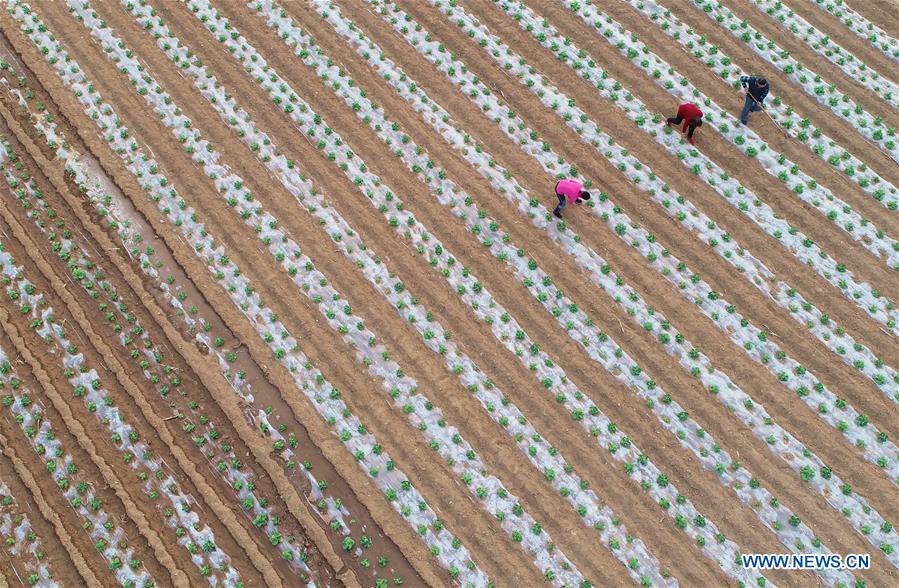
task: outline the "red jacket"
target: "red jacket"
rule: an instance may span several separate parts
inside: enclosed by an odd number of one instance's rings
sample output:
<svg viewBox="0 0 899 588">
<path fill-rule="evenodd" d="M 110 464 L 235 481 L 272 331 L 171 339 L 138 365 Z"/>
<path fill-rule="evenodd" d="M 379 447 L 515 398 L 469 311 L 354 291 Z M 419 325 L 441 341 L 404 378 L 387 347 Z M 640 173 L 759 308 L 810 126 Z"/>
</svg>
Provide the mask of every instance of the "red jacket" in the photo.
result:
<svg viewBox="0 0 899 588">
<path fill-rule="evenodd" d="M 694 119 L 702 117 L 703 115 L 702 111 L 694 104 L 690 103 L 684 103 L 679 106 L 677 113 L 677 118 L 683 118 L 683 123 L 682 132 L 686 132 L 690 124 Z"/>
</svg>

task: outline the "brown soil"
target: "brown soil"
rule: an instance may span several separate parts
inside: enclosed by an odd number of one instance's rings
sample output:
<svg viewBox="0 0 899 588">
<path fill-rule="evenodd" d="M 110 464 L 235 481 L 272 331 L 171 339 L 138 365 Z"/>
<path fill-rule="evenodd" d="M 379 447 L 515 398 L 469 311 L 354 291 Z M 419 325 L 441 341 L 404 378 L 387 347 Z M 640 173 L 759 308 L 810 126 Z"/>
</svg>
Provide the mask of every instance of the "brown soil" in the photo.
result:
<svg viewBox="0 0 899 588">
<path fill-rule="evenodd" d="M 318 585 L 371 586 L 377 578 L 403 577 L 404 585 L 444 586 L 453 583 L 417 535 L 369 480 L 192 251 L 162 216 L 16 23 L 5 13 L 0 18 L 0 54 L 34 92 L 25 111 L 0 87 L 0 131 L 80 247 L 89 252 L 184 383 L 181 393 L 161 398 L 115 337 L 94 300 L 70 279 L 67 267 L 10 192 L 0 207 L 0 238 L 53 308 L 126 417 L 164 462 L 248 585 L 295 585 L 297 576 L 242 511 L 234 491 L 182 426 L 207 417 L 254 478 L 257 495 L 267 497 L 283 531 L 301 544 Z M 61 3 L 40 5 L 42 18 L 186 199 L 317 366 L 497 586 L 544 584 L 543 575 L 430 449 L 317 309 L 295 286 L 207 178 Z M 164 10 L 167 24 L 357 232 L 483 370 L 682 585 L 724 585 L 729 580 L 629 478 L 620 465 L 571 421 L 530 371 L 502 347 L 438 273 L 390 227 L 335 165 L 301 133 L 183 4 Z M 597 586 L 627 583 L 622 567 L 435 354 L 424 349 L 419 335 L 335 247 L 327 235 L 116 2 L 93 7 L 149 70 L 289 236 L 297 242 L 429 398 L 482 456 L 487 467 L 555 539 L 557 545 Z M 528 331 L 590 399 L 618 424 L 692 502 L 746 552 L 784 552 L 773 533 L 660 425 L 641 400 L 586 355 L 542 307 L 349 109 L 248 7 L 229 2 L 218 8 L 426 226 Z M 521 246 L 586 313 L 836 553 L 875 551 L 829 506 L 689 376 L 628 314 L 598 291 L 566 252 L 492 191 L 492 187 L 304 4 L 286 3 L 286 10 L 411 138 Z M 588 147 L 429 3 L 406 0 L 399 2 L 491 87 L 559 152 L 611 195 L 618 205 L 755 323 L 777 333 L 779 345 L 893 439 L 899 434 L 894 403 L 739 276 Z M 98 492 L 159 584 L 199 585 L 205 582 L 140 486 L 94 418 L 70 391 L 59 363 L 9 300 L 0 304 L 0 346 L 17 359 L 17 370 Z M 465 7 L 569 95 L 606 130 L 805 296 L 895 367 L 899 365 L 899 346 L 864 313 L 706 186 L 487 0 L 465 0 Z M 899 517 L 894 484 L 759 365 L 752 361 L 636 253 L 593 218 L 569 209 L 565 220 L 611 267 L 795 436 L 831 466 L 890 521 Z M 57 580 L 65 584 L 108 585 L 113 579 L 76 516 L 55 488 L 14 421 L 0 416 L 0 476 L 29 510 Z M 104 184 L 118 212 L 129 219 L 151 249 L 160 279 L 170 276 L 225 350 L 237 354 L 230 373 L 243 372 L 254 393 L 251 404 L 225 382 L 217 362 L 174 311 L 158 282 L 143 274 L 116 235 L 85 200 L 30 123 L 39 103 Z M 343 0 L 340 7 L 533 194 L 549 203 L 552 179 L 369 9 Z M 899 296 L 899 277 L 833 224 L 779 186 L 712 131 L 700 132 L 704 151 L 790 221 L 895 301 Z M 884 177 L 899 185 L 898 166 L 853 131 L 687 3 L 673 3 L 674 12 L 742 62 L 757 64 L 789 101 Z M 580 21 L 554 3 L 526 2 L 589 52 L 655 111 L 670 111 L 675 101 Z M 314 503 L 306 477 L 290 468 L 260 432 L 255 414 L 270 407 L 270 421 L 299 439 L 298 455 L 350 512 L 352 537 L 369 536 L 374 545 L 360 557 L 343 549 L 343 537 Z M 623 2 L 603 7 L 723 107 L 739 108 L 734 92 Z M 801 145 L 788 142 L 782 150 L 806 171 L 894 237 L 899 235 L 899 220 Z M 890 61 L 820 9 L 802 6 L 799 13 L 886 75 Z M 868 109 L 895 118 L 875 95 L 859 88 L 813 51 L 781 34 L 779 40 L 800 60 L 841 84 Z M 881 553 L 872 553 L 874 568 L 857 576 L 879 586 L 896 581 L 896 571 Z M 741 0 L 727 4 L 767 34 L 776 34 L 778 25 Z M 889 31 L 896 21 L 883 3 L 854 7 Z M 766 573 L 778 585 L 812 585 L 812 574 Z M 780 149 L 778 130 L 756 125 L 767 142 Z"/>
</svg>

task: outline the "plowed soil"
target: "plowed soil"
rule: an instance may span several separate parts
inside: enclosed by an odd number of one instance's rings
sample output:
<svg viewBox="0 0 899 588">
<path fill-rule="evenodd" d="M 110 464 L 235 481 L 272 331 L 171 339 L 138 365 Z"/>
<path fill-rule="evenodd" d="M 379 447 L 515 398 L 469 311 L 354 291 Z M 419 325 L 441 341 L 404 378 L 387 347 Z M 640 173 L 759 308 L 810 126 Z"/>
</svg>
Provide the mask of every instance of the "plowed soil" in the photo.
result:
<svg viewBox="0 0 899 588">
<path fill-rule="evenodd" d="M 25 393 L 78 467 L 69 479 L 90 489 L 122 536 L 117 548 L 140 560 L 123 563 L 150 576 L 156 586 L 198 586 L 213 582 L 251 586 L 452 586 L 459 582 L 412 520 L 391 501 L 341 439 L 340 421 L 328 422 L 212 272 L 201 254 L 164 215 L 13 16 L 1 14 L 0 167 L 20 183 L 0 180 L 0 243 L 35 290 L 126 421 L 160 469 L 147 477 L 73 385 L 65 351 L 51 344 L 18 299 L 16 280 L 6 278 L 0 307 L 0 348 L 17 380 L 0 410 L 0 479 L 44 548 L 41 557 L 11 547 L 0 553 L 0 584 L 30 584 L 23 572 L 39 560 L 52 574 L 46 585 L 116 585 L 122 582 L 87 521 L 66 495 L 9 404 Z M 136 141 L 194 210 L 308 358 L 417 490 L 495 586 L 554 585 L 526 547 L 433 450 L 418 424 L 394 406 L 383 380 L 285 271 L 139 93 L 132 82 L 61 1 L 31 5 Z M 667 577 L 685 587 L 737 584 L 578 423 L 550 393 L 538 372 L 505 347 L 461 295 L 362 194 L 326 151 L 305 135 L 184 2 L 149 0 L 175 36 L 211 71 L 228 93 L 433 317 L 537 431 L 656 559 Z M 306 210 L 120 2 L 105 0 L 92 6 L 255 197 L 378 338 L 401 369 L 483 459 L 487 472 L 501 481 L 592 586 L 631 585 L 626 566 L 522 451 L 525 445 L 502 428 L 440 355 L 427 350 L 417 329 L 337 246 L 332 231 Z M 770 526 L 669 433 L 634 390 L 594 361 L 510 269 L 498 260 L 358 116 L 245 2 L 227 1 L 217 9 L 407 208 L 576 384 L 743 553 L 788 553 Z M 627 310 L 598 288 L 563 246 L 507 200 L 304 0 L 291 0 L 282 8 L 318 45 L 527 255 L 709 434 L 836 553 L 871 553 L 871 569 L 852 573 L 869 586 L 899 586 L 899 572 L 887 556 L 705 389 Z M 831 390 L 894 441 L 899 433 L 899 380 L 889 396 L 836 354 L 586 144 L 529 90 L 508 74 L 456 24 L 426 0 L 399 0 L 399 4 L 499 96 L 504 103 L 630 216 Z M 742 349 L 597 216 L 568 205 L 564 222 L 618 274 L 783 427 L 832 469 L 890 523 L 899 517 L 898 483 Z M 577 103 L 594 121 L 783 279 L 891 367 L 899 369 L 899 346 L 894 335 L 714 191 L 489 0 L 461 0 L 463 7 Z M 364 1 L 339 0 L 334 2 L 468 134 L 546 208 L 554 208 L 553 177 Z M 899 300 L 899 275 L 708 126 L 697 131 L 697 148 L 889 300 Z M 775 91 L 888 182 L 899 184 L 898 164 L 685 0 L 666 2 L 678 18 L 772 81 Z M 654 112 L 673 113 L 678 101 L 557 1 L 525 0 L 527 6 L 585 49 Z M 738 113 L 743 97 L 626 2 L 596 2 L 722 107 Z M 757 112 L 750 126 L 893 239 L 899 237 L 899 217 L 798 141 L 782 142 L 782 132 Z M 746 0 L 723 3 L 892 125 L 899 114 Z M 889 79 L 898 80 L 896 63 L 807 0 L 790 0 L 798 13 Z M 215 541 L 209 548 L 188 541 L 154 483 L 166 476 Z M 51 123 L 105 194 L 117 225 L 92 201 L 41 129 Z M 899 35 L 894 3 L 851 1 L 894 37 Z M 764 571 L 774 584 L 812 586 L 822 581 L 811 572 Z M 201 562 L 220 555 L 228 563 L 212 570 Z M 75 273 L 82 257 L 94 275 Z"/>
</svg>

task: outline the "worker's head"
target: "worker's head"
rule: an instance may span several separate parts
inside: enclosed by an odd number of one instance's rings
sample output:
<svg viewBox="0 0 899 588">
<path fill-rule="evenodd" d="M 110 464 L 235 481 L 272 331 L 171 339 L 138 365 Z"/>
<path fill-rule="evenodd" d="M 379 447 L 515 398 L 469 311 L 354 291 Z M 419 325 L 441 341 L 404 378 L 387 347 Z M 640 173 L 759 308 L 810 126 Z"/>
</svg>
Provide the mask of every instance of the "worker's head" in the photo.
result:
<svg viewBox="0 0 899 588">
<path fill-rule="evenodd" d="M 703 119 L 702 116 L 700 116 L 695 119 L 694 119 L 696 128 L 697 127 L 701 127 L 703 123 Z"/>
<path fill-rule="evenodd" d="M 763 87 L 767 86 L 768 84 L 768 82 L 766 78 L 759 78 L 757 81 L 758 86 Z"/>
<path fill-rule="evenodd" d="M 590 200 L 591 197 L 588 191 L 581 191 L 579 195 L 580 198 L 584 200 Z"/>
</svg>

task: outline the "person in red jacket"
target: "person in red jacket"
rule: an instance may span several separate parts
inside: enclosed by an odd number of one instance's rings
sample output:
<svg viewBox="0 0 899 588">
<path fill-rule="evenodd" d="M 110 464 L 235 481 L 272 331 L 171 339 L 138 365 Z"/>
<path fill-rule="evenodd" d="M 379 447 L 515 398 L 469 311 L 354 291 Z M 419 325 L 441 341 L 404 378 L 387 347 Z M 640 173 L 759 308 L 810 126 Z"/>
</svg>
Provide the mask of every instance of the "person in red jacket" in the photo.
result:
<svg viewBox="0 0 899 588">
<path fill-rule="evenodd" d="M 683 122 L 682 133 L 686 132 L 688 141 L 692 145 L 694 145 L 693 135 L 696 128 L 702 126 L 702 121 L 703 113 L 694 103 L 684 103 L 679 106 L 675 117 L 667 118 L 666 125 L 669 126 Z"/>
</svg>

